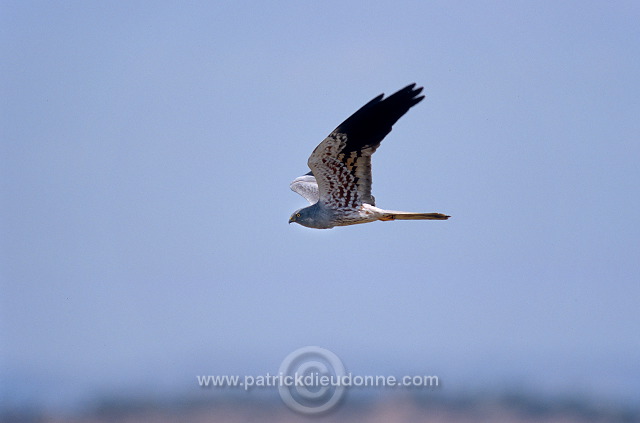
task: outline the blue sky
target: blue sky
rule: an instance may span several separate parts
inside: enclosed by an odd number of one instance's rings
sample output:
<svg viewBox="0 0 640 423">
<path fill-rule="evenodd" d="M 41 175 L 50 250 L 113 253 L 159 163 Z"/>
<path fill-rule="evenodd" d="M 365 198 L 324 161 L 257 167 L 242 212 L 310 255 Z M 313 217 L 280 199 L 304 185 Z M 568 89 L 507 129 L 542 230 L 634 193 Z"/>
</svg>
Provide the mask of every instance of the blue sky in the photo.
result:
<svg viewBox="0 0 640 423">
<path fill-rule="evenodd" d="M 319 345 L 336 353 L 350 369 L 363 373 L 436 373 L 450 392 L 521 385 L 546 394 L 569 392 L 613 400 L 637 398 L 640 391 L 638 208 L 640 108 L 640 8 L 636 2 L 327 2 L 2 2 L 0 17 L 1 60 L 0 166 L 2 251 L 0 327 L 0 370 L 6 402 L 79 403 L 97 393 L 129 388 L 183 392 L 194 388 L 195 375 L 275 371 L 286 354 L 304 345 Z M 380 92 L 391 93 L 413 81 L 425 87 L 426 99 L 400 120 L 374 157 L 373 192 L 380 207 L 451 214 L 447 222 L 392 222 L 316 231 L 286 223 L 290 213 L 306 202 L 288 189 L 289 181 L 305 172 L 310 151 L 341 121 Z"/>
</svg>

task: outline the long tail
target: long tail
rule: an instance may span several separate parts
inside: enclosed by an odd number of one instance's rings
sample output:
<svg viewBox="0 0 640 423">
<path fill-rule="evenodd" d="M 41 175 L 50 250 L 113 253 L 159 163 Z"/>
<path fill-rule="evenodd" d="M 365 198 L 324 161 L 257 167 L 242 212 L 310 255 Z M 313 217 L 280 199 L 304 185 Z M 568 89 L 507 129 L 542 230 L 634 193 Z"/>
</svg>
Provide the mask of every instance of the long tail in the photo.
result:
<svg viewBox="0 0 640 423">
<path fill-rule="evenodd" d="M 450 216 L 444 214 L 438 213 L 415 213 L 411 212 L 391 211 L 387 211 L 379 220 L 383 221 L 400 220 L 447 220 Z"/>
</svg>

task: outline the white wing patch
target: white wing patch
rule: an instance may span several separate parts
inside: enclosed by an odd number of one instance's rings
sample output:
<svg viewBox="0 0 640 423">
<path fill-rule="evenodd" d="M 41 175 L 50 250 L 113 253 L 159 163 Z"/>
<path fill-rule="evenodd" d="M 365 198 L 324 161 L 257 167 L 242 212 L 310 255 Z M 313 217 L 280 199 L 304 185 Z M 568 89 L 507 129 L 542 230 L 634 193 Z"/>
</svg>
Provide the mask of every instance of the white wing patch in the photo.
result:
<svg viewBox="0 0 640 423">
<path fill-rule="evenodd" d="M 315 204 L 319 199 L 319 192 L 318 185 L 316 179 L 313 175 L 306 174 L 297 178 L 291 182 L 290 187 L 293 191 L 297 193 L 306 199 L 311 204 Z"/>
</svg>

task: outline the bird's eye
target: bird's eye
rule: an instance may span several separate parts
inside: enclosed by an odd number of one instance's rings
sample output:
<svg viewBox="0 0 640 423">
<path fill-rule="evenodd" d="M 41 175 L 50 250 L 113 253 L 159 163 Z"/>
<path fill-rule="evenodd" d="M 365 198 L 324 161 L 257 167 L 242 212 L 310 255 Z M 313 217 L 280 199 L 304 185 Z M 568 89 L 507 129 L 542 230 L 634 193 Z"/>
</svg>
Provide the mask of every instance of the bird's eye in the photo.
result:
<svg viewBox="0 0 640 423">
<path fill-rule="evenodd" d="M 297 212 L 296 217 L 300 217 L 301 216 L 299 212 L 298 214 Z"/>
</svg>

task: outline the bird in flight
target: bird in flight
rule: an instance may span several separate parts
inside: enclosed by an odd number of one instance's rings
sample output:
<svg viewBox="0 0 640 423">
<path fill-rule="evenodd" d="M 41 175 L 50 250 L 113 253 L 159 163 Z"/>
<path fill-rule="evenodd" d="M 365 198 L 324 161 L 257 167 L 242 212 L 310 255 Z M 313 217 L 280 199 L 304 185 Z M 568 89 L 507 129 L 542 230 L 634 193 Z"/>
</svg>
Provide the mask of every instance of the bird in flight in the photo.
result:
<svg viewBox="0 0 640 423">
<path fill-rule="evenodd" d="M 291 189 L 305 198 L 312 205 L 298 210 L 291 215 L 289 223 L 294 222 L 310 228 L 322 229 L 377 221 L 406 220 L 447 220 L 450 216 L 439 213 L 419 213 L 387 210 L 376 207 L 374 198 L 371 193 L 372 178 L 371 171 L 371 157 L 394 124 L 412 107 L 424 99 L 424 95 L 420 95 L 422 87 L 416 88 L 414 83 L 383 99 L 384 94 L 380 94 L 358 110 L 342 123 L 315 148 L 308 160 L 308 165 L 311 171 L 295 179 L 290 185 Z"/>
</svg>

